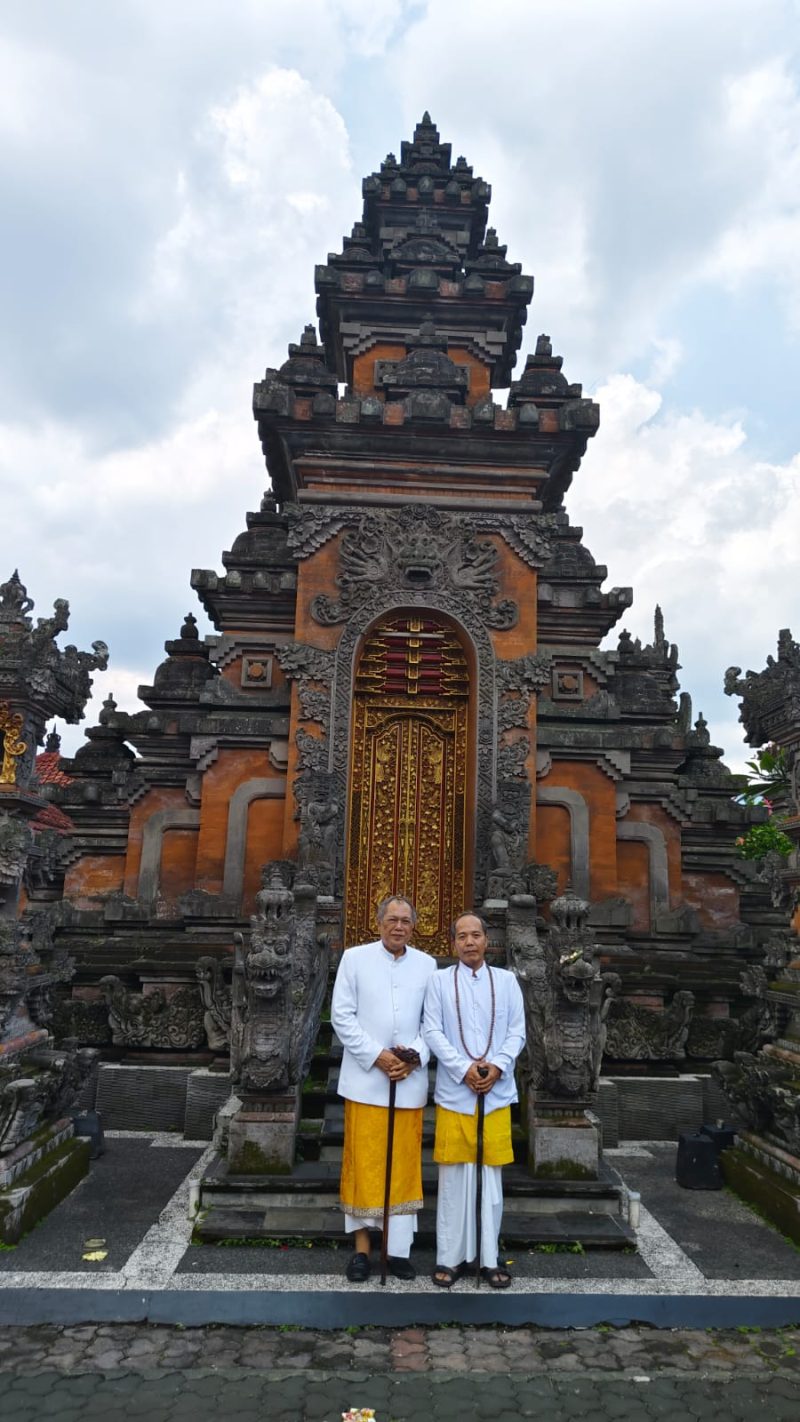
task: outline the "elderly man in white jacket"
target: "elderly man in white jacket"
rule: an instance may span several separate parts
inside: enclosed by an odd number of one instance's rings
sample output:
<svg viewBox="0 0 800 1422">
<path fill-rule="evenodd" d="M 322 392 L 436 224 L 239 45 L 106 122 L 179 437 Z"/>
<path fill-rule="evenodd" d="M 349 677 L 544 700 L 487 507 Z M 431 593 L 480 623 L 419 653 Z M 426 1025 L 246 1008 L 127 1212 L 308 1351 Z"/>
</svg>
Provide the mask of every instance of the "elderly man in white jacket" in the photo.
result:
<svg viewBox="0 0 800 1422">
<path fill-rule="evenodd" d="M 389 1272 L 401 1279 L 413 1279 L 416 1273 L 409 1259 L 418 1210 L 422 1208 L 421 1154 L 422 1114 L 428 1093 L 427 1066 L 430 1055 L 420 1032 L 426 985 L 437 970 L 434 959 L 407 944 L 417 918 L 414 907 L 405 897 L 393 896 L 382 901 L 376 912 L 380 937 L 376 942 L 345 949 L 338 969 L 332 997 L 332 1025 L 344 1048 L 338 1090 L 345 1099 L 345 1130 L 340 1195 L 347 1233 L 354 1233 L 354 1251 L 345 1271 L 350 1282 L 363 1282 L 370 1276 L 370 1228 L 382 1229 L 388 1132 L 389 1082 L 397 1082 L 395 1126 L 387 1246 Z M 394 1048 L 402 1050 L 405 1060 L 395 1054 Z"/>
</svg>

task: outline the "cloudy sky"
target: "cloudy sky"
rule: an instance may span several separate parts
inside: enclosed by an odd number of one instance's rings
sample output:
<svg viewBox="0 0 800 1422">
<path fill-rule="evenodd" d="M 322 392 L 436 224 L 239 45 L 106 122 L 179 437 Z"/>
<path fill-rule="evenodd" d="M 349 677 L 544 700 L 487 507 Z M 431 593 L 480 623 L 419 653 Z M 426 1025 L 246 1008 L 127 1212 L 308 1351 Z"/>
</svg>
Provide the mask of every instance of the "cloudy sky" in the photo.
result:
<svg viewBox="0 0 800 1422">
<path fill-rule="evenodd" d="M 71 641 L 107 640 L 112 663 L 95 688 L 130 710 L 188 609 L 200 614 L 188 582 L 192 566 L 217 568 L 267 481 L 250 409 L 252 385 L 314 315 L 313 269 L 360 215 L 360 179 L 410 135 L 423 110 L 493 188 L 492 218 L 510 253 L 537 281 L 523 356 L 541 330 L 550 333 L 568 376 L 601 403 L 601 425 L 567 501 L 611 585 L 633 585 L 636 601 L 624 625 L 649 637 L 656 600 L 681 651 L 682 679 L 733 767 L 744 760 L 735 704 L 720 689 L 727 665 L 760 668 L 786 624 L 800 637 L 797 554 L 800 531 L 798 380 L 800 340 L 800 13 L 792 0 L 454 0 L 4 0 L 0 22 L 0 307 L 0 577 L 17 565 L 41 615 L 62 595 L 72 604 Z"/>
</svg>

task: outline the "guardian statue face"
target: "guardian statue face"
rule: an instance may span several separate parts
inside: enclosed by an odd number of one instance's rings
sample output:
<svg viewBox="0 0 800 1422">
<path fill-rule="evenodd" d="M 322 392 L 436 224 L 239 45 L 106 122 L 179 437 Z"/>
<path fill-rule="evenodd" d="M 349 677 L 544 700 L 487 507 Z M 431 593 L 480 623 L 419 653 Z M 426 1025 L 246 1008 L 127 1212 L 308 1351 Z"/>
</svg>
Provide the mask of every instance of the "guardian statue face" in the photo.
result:
<svg viewBox="0 0 800 1422">
<path fill-rule="evenodd" d="M 257 998 L 270 999 L 276 997 L 289 978 L 291 970 L 291 943 L 288 935 L 279 934 L 261 940 L 253 945 L 246 958 L 246 975 L 249 989 Z"/>
</svg>

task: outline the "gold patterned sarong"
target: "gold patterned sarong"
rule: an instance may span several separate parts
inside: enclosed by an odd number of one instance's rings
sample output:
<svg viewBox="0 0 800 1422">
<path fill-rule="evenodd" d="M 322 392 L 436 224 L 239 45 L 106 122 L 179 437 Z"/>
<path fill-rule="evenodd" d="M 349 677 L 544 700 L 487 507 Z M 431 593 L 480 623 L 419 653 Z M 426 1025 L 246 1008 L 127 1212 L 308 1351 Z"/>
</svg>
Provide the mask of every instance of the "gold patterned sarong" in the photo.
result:
<svg viewBox="0 0 800 1422">
<path fill-rule="evenodd" d="M 434 1152 L 434 1161 L 441 1165 L 476 1163 L 477 1153 L 477 1102 L 472 1116 L 453 1112 L 437 1104 Z M 483 1163 L 488 1166 L 500 1166 L 513 1162 L 510 1105 L 484 1115 Z"/>
<path fill-rule="evenodd" d="M 348 1215 L 365 1218 L 380 1216 L 383 1212 L 389 1113 L 388 1108 L 345 1100 L 345 1125 L 340 1192 L 341 1207 Z M 396 1108 L 395 1115 L 390 1200 L 390 1215 L 412 1214 L 422 1209 L 421 1146 L 423 1109 Z"/>
</svg>

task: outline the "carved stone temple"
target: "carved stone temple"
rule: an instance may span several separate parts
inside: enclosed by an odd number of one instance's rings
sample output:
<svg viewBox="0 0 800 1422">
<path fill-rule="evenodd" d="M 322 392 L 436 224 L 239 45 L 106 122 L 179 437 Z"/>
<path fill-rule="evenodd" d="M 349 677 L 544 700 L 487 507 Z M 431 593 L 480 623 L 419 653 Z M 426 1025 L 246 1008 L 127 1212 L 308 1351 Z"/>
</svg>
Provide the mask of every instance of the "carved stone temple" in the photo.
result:
<svg viewBox="0 0 800 1422">
<path fill-rule="evenodd" d="M 762 1211 L 800 1246 L 800 942 L 797 935 L 800 930 L 800 645 L 786 628 L 779 635 L 776 659 L 768 655 L 766 667 L 759 673 L 748 671 L 742 679 L 738 666 L 728 670 L 725 685 L 727 693 L 741 697 L 741 718 L 749 744 L 758 748 L 768 743 L 782 752 L 786 783 L 774 810 L 792 847 L 786 858 L 773 851 L 761 870 L 770 882 L 774 905 L 791 917 L 792 931 L 768 958 L 769 980 L 764 982 L 763 996 L 772 1013 L 768 1040 L 756 1051 L 757 1043 L 714 1065 L 714 1070 L 732 1106 L 739 1125 L 736 1145 L 721 1156 L 726 1181 Z"/>
<path fill-rule="evenodd" d="M 231 1042 L 235 1075 L 256 1089 L 262 1069 L 284 1101 L 272 1114 L 291 1119 L 313 1045 L 330 951 L 374 937 L 373 905 L 392 889 L 409 895 L 419 908 L 418 947 L 446 956 L 448 923 L 464 906 L 484 906 L 495 950 L 548 989 L 550 1058 L 530 1056 L 530 1090 L 585 1106 L 595 1098 L 604 1045 L 607 1071 L 617 1063 L 709 1064 L 744 1042 L 752 1004 L 739 981 L 783 920 L 754 866 L 739 857 L 734 840 L 759 812 L 734 803 L 740 788 L 678 684 L 678 655 L 657 608 L 650 642 L 612 633 L 632 601 L 631 589 L 610 587 L 564 503 L 601 413 L 566 376 L 546 334 L 516 369 L 534 285 L 489 225 L 490 186 L 439 135 L 426 113 L 411 139 L 363 181 L 363 212 L 339 250 L 315 269 L 316 318 L 255 386 L 253 408 L 270 487 L 215 570 L 194 569 L 190 581 L 216 632 L 203 640 L 189 612 L 132 715 L 107 705 L 50 795 L 72 823 L 58 858 L 60 912 L 56 943 L 76 961 L 76 977 L 60 1010 L 63 1033 L 102 1048 L 107 1061 L 165 1051 L 206 1062 Z M 248 1029 L 244 999 L 258 1003 L 259 1032 Z M 308 992 L 306 1018 L 297 1017 L 297 982 Z"/>
<path fill-rule="evenodd" d="M 90 673 L 107 665 L 107 648 L 97 641 L 91 653 L 79 652 L 73 644 L 61 649 L 55 640 L 68 626 L 69 606 L 63 599 L 55 603 L 53 617 L 31 619 L 34 603 L 16 572 L 0 586 L 0 1243 L 13 1245 L 68 1193 L 87 1171 L 90 1152 L 88 1140 L 78 1139 L 69 1112 L 96 1062 L 98 1052 L 69 1038 L 56 1045 L 52 1029 L 57 992 L 71 981 L 74 966 L 62 942 L 56 943 L 58 860 L 62 838 L 72 827 L 68 818 L 47 800 L 36 766 L 35 746 L 42 741 L 46 720 L 57 715 L 73 722 L 81 718 L 92 685 Z M 55 744 L 49 743 L 48 754 L 57 760 Z"/>
</svg>

